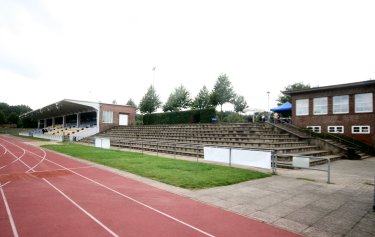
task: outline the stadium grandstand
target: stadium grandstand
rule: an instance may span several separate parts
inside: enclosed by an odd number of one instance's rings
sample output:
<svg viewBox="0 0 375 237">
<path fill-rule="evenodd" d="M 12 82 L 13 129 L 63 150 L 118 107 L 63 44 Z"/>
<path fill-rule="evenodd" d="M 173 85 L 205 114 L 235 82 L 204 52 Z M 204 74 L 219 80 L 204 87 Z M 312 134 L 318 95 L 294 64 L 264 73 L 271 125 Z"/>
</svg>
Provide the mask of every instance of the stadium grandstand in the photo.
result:
<svg viewBox="0 0 375 237">
<path fill-rule="evenodd" d="M 38 128 L 21 134 L 22 135 L 31 136 L 53 140 L 60 141 L 68 140 L 73 141 L 77 141 L 89 136 L 91 136 L 118 125 L 134 125 L 135 121 L 135 115 L 136 111 L 135 107 L 126 105 L 108 104 L 104 103 L 65 99 L 60 101 L 21 115 L 21 117 L 28 117 L 38 121 Z"/>
</svg>

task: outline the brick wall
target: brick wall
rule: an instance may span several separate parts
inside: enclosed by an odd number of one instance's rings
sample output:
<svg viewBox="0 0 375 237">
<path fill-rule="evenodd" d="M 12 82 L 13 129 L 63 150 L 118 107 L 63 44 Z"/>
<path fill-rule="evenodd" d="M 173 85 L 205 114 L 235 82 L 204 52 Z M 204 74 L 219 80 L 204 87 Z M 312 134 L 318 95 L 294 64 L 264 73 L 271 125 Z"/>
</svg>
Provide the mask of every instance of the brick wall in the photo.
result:
<svg viewBox="0 0 375 237">
<path fill-rule="evenodd" d="M 314 91 L 295 94 L 292 94 L 292 118 L 293 124 L 300 127 L 313 126 L 321 126 L 321 132 L 327 132 L 327 126 L 344 126 L 344 135 L 352 137 L 355 139 L 365 142 L 371 145 L 375 146 L 375 105 L 374 101 L 375 93 L 375 85 L 362 86 L 358 86 L 354 88 L 342 88 L 319 91 Z M 369 113 L 355 113 L 355 94 L 360 94 L 363 93 L 373 93 L 373 112 Z M 343 114 L 333 114 L 332 110 L 333 96 L 339 96 L 341 95 L 349 95 L 349 113 Z M 328 114 L 324 115 L 313 115 L 313 99 L 318 97 L 328 97 Z M 296 99 L 309 99 L 309 115 L 303 116 L 296 116 Z M 370 134 L 352 134 L 352 125 L 357 125 L 370 126 Z"/>
<path fill-rule="evenodd" d="M 100 132 L 101 132 L 115 126 L 119 125 L 119 115 L 122 114 L 127 114 L 128 116 L 128 125 L 135 125 L 135 117 L 136 111 L 134 107 L 130 106 L 121 105 L 105 104 L 100 104 L 99 121 Z M 112 111 L 113 113 L 113 123 L 103 123 L 103 111 Z"/>
</svg>

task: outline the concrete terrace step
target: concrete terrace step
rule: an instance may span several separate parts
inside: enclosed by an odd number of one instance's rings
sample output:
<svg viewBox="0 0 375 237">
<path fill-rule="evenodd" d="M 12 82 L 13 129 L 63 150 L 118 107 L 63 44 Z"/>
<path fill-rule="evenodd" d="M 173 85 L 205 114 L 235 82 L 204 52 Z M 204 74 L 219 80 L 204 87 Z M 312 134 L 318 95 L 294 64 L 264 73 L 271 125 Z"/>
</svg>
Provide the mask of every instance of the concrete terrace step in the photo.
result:
<svg viewBox="0 0 375 237">
<path fill-rule="evenodd" d="M 310 166 L 313 166 L 325 164 L 327 163 L 327 158 L 332 162 L 336 160 L 339 160 L 343 158 L 339 155 L 328 155 L 326 156 L 320 156 L 314 157 L 317 159 L 310 159 Z M 292 164 L 292 160 L 281 160 L 283 161 L 278 161 L 277 166 L 281 168 L 290 168 L 288 169 L 294 168 Z M 319 159 L 320 158 L 322 159 Z"/>
<path fill-rule="evenodd" d="M 118 126 L 95 136 L 108 137 L 111 139 L 111 145 L 132 149 L 142 149 L 155 152 L 171 153 L 203 157 L 203 146 L 232 147 L 266 150 L 274 150 L 280 157 L 286 161 L 295 154 L 320 156 L 329 155 L 328 151 L 323 150 L 317 146 L 308 144 L 308 141 L 268 124 L 190 124 L 186 125 L 162 125 L 140 126 Z M 93 143 L 94 137 L 83 139 L 82 142 Z"/>
</svg>

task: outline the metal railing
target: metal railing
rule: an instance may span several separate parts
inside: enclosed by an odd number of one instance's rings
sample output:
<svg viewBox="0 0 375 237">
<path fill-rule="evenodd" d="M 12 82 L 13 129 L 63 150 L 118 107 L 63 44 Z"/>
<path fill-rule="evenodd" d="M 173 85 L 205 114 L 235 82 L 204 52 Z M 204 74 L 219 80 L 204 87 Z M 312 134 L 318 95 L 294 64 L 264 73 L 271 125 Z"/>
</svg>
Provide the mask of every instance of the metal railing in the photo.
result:
<svg viewBox="0 0 375 237">
<path fill-rule="evenodd" d="M 307 156 L 295 156 L 294 155 L 292 164 L 289 166 L 293 168 L 304 169 L 313 170 L 327 172 L 327 183 L 330 184 L 331 182 L 331 163 L 330 158 L 321 157 Z M 310 165 L 310 160 L 326 161 L 325 163 L 327 164 L 326 169 L 311 168 Z M 275 173 L 276 175 L 277 171 L 278 158 L 276 153 L 274 158 L 275 166 L 274 164 L 275 169 Z"/>
<path fill-rule="evenodd" d="M 300 132 L 307 134 L 312 138 L 318 139 L 324 141 L 323 138 L 333 140 L 360 151 L 362 151 L 366 153 L 374 155 L 375 153 L 375 148 L 372 147 L 366 144 L 358 144 L 353 142 L 349 140 L 350 138 L 343 137 L 330 133 L 317 133 L 311 130 L 312 129 L 307 129 L 301 128 L 289 123 L 283 123 L 281 124 L 286 125 Z"/>
</svg>

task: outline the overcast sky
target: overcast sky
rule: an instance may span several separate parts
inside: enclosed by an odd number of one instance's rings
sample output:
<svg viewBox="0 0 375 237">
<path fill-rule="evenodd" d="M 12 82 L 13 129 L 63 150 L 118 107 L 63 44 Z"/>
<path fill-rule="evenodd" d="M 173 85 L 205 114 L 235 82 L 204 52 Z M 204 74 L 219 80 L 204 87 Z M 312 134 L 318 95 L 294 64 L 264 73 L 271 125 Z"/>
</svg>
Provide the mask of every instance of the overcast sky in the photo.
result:
<svg viewBox="0 0 375 237">
<path fill-rule="evenodd" d="M 118 1 L 68 0 L 61 1 L 0 0 L 0 101 L 11 105 L 24 104 L 36 109 L 63 99 L 71 99 L 108 102 L 115 100 L 120 104 L 125 104 L 131 97 L 137 104 L 153 82 L 161 99 L 164 103 L 173 89 L 182 84 L 195 96 L 205 84 L 211 91 L 218 76 L 223 72 L 228 75 L 237 94 L 245 96 L 250 107 L 267 109 L 267 91 L 270 91 L 270 108 L 274 107 L 280 91 L 290 84 L 301 82 L 315 86 L 321 86 L 375 79 L 375 1 L 316 0 L 312 1 L 294 0 L 231 1 L 206 0 L 172 1 L 157 0 Z M 154 75 L 152 67 L 156 67 Z"/>
</svg>

